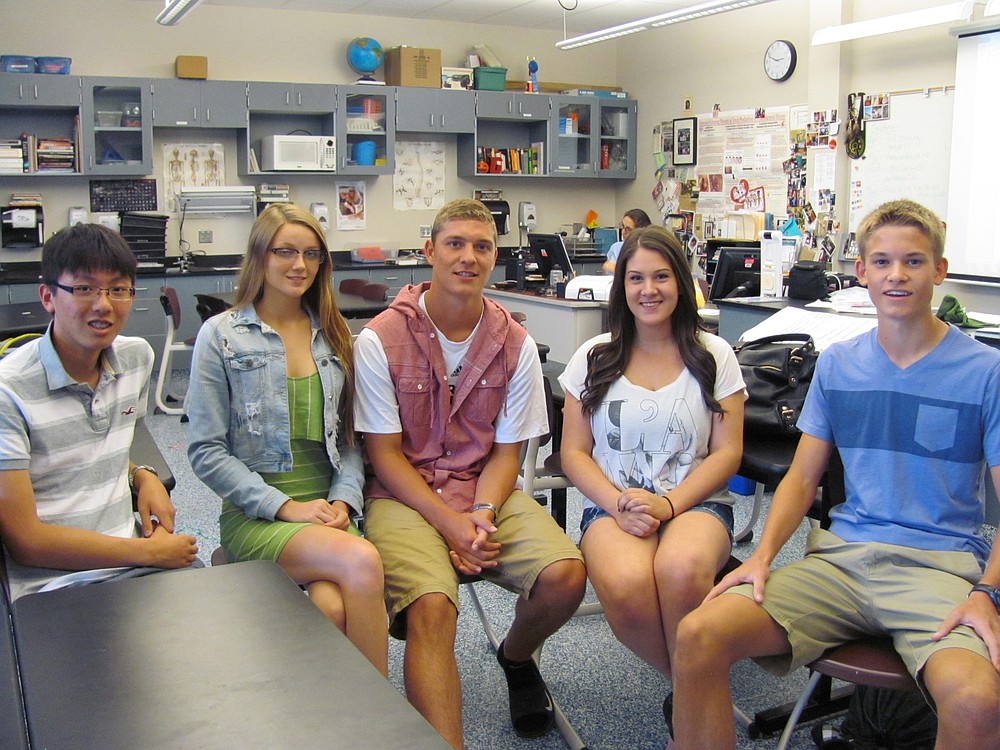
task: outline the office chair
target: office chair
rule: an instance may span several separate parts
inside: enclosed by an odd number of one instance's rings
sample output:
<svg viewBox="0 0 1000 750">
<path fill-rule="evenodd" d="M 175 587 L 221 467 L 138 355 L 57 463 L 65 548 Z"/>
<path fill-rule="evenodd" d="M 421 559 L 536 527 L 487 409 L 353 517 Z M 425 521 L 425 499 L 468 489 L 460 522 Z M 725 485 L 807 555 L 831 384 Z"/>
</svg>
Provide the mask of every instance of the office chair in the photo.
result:
<svg viewBox="0 0 1000 750">
<path fill-rule="evenodd" d="M 181 311 L 176 291 L 173 287 L 165 286 L 160 289 L 161 293 L 160 300 L 165 313 L 166 323 L 166 336 L 162 353 L 155 395 L 156 408 L 159 412 L 170 415 L 183 415 L 183 408 L 167 406 L 167 401 L 182 401 L 184 397 L 180 398 L 170 395 L 168 382 L 172 371 L 170 364 L 173 352 L 189 352 L 194 350 L 194 338 L 183 341 L 175 341 L 174 337 L 181 322 Z"/>
<path fill-rule="evenodd" d="M 196 310 L 202 322 L 206 322 L 210 317 L 226 311 L 229 307 L 224 301 L 215 296 L 208 294 L 195 294 L 196 302 Z"/>
<path fill-rule="evenodd" d="M 341 280 L 338 289 L 338 291 L 344 294 L 360 295 L 365 286 L 367 286 L 369 282 L 365 279 L 361 278 L 346 278 Z"/>
</svg>

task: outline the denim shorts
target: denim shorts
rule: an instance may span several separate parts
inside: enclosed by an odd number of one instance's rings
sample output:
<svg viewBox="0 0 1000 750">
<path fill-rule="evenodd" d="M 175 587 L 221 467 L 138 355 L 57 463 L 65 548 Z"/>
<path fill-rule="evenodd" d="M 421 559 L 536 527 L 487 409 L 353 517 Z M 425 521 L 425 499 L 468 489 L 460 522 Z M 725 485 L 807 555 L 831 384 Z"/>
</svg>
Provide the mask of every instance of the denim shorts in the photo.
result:
<svg viewBox="0 0 1000 750">
<path fill-rule="evenodd" d="M 717 518 L 723 525 L 727 531 L 731 545 L 733 541 L 734 527 L 734 514 L 732 505 L 709 500 L 701 503 L 684 512 L 705 512 Z M 602 517 L 612 517 L 609 512 L 595 505 L 584 508 L 580 524 L 581 538 L 591 523 Z"/>
</svg>

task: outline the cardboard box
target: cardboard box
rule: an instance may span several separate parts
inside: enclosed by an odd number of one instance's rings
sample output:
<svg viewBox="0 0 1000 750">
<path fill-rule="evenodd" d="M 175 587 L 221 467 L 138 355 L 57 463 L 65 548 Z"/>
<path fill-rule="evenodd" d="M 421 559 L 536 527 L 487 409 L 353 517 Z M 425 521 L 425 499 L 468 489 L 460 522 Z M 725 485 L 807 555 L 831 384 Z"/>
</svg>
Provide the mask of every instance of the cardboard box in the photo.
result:
<svg viewBox="0 0 1000 750">
<path fill-rule="evenodd" d="M 385 50 L 385 76 L 387 85 L 418 87 L 441 88 L 442 83 L 441 51 L 437 49 L 405 47 L 396 47 Z"/>
<path fill-rule="evenodd" d="M 191 79 L 207 79 L 208 75 L 208 61 L 206 56 L 178 56 L 175 61 L 175 75 L 178 78 Z"/>
<path fill-rule="evenodd" d="M 473 89 L 473 69 L 464 67 L 442 67 L 441 86 L 444 89 L 469 90 Z"/>
</svg>

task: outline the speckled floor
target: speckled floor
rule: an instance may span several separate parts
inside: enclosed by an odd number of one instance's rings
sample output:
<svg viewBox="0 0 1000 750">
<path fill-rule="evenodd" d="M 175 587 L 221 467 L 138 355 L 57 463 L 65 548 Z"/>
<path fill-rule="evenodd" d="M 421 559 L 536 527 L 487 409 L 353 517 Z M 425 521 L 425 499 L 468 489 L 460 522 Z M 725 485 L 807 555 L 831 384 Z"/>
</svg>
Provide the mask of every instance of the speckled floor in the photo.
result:
<svg viewBox="0 0 1000 750">
<path fill-rule="evenodd" d="M 670 685 L 614 639 L 602 616 L 574 618 L 545 644 L 542 670 L 552 694 L 590 750 L 651 750 L 665 747 L 667 737 L 660 707 Z M 539 740 L 521 740 L 511 729 L 508 716 L 505 683 L 467 595 L 463 594 L 463 605 L 456 648 L 463 682 L 464 714 L 468 750 L 562 750 L 566 745 L 556 731 Z M 178 528 L 199 538 L 200 556 L 207 565 L 218 542 L 219 499 L 194 477 L 186 458 L 187 426 L 177 417 L 150 413 L 146 421 L 178 483 L 172 495 L 178 510 Z M 749 662 L 740 664 L 731 673 L 735 704 L 748 713 L 795 699 L 806 682 L 804 669 L 780 681 Z M 503 634 L 513 615 L 513 596 L 498 587 L 479 582 L 476 587 L 495 627 Z M 390 641 L 390 673 L 392 681 L 402 690 L 402 642 Z M 569 534 L 576 542 L 582 497 L 574 490 L 569 491 Z M 775 746 L 776 737 L 753 740 L 738 732 L 738 750 L 760 750 Z M 795 559 L 803 553 L 805 523 L 782 553 L 782 559 Z M 813 747 L 807 728 L 797 730 L 790 747 L 796 750 Z M 750 505 L 749 497 L 737 504 L 737 527 Z M 746 558 L 752 548 L 752 541 L 736 546 L 735 555 Z M 180 372 L 175 373 L 174 391 L 183 394 L 185 383 Z"/>
</svg>

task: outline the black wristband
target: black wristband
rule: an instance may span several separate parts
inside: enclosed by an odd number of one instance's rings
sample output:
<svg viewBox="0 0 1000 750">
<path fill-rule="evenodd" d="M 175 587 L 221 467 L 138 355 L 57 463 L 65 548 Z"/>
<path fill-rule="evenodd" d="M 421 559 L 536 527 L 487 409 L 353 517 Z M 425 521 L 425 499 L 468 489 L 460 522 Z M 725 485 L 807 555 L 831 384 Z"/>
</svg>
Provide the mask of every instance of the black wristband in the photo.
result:
<svg viewBox="0 0 1000 750">
<path fill-rule="evenodd" d="M 986 594 L 990 599 L 997 611 L 998 615 L 1000 615 L 1000 589 L 988 584 L 979 583 L 973 586 L 970 593 L 979 592 Z"/>
</svg>

